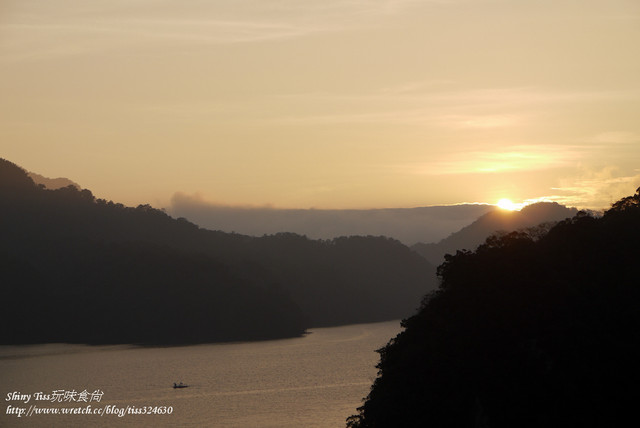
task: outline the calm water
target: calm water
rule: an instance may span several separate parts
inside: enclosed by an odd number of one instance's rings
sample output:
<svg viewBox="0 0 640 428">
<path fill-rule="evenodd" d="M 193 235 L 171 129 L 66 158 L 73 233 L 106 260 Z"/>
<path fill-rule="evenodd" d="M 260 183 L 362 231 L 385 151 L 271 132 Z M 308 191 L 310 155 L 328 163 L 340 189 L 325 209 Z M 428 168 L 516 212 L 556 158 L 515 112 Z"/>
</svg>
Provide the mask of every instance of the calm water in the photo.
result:
<svg viewBox="0 0 640 428">
<path fill-rule="evenodd" d="M 104 347 L 55 344 L 48 345 L 0 347 L 0 392 L 2 399 L 0 426 L 157 426 L 274 427 L 345 427 L 345 418 L 354 413 L 375 379 L 378 354 L 374 352 L 400 331 L 399 321 L 314 329 L 306 337 L 273 341 L 164 348 Z M 37 415 L 18 417 L 5 413 L 16 407 L 28 408 L 34 404 L 40 408 L 85 407 L 90 404 L 92 409 L 113 405 L 119 408 L 153 406 L 170 406 L 174 409 L 171 415 L 70 415 Z M 9 393 L 33 394 L 37 392 L 51 394 L 53 390 L 103 392 L 101 400 L 86 403 L 37 401 L 33 398 L 27 403 L 6 400 Z M 190 388 L 172 389 L 173 381 L 189 384 Z"/>
</svg>

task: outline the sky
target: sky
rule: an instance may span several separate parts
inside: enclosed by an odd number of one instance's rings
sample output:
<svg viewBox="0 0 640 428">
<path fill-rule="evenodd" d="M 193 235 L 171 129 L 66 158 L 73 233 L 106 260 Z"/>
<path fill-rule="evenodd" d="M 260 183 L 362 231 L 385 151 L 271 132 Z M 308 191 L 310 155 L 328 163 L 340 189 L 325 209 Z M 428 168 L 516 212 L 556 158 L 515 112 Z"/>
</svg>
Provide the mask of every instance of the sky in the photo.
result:
<svg viewBox="0 0 640 428">
<path fill-rule="evenodd" d="M 640 186 L 640 6 L 639 0 L 253 0 L 0 0 L 0 156 L 46 177 L 68 177 L 101 198 L 131 205 L 145 204 L 170 208 L 176 194 L 215 206 L 339 209 L 391 208 L 470 203 L 494 203 L 505 197 L 517 203 L 547 200 L 581 208 L 602 209 Z"/>
</svg>

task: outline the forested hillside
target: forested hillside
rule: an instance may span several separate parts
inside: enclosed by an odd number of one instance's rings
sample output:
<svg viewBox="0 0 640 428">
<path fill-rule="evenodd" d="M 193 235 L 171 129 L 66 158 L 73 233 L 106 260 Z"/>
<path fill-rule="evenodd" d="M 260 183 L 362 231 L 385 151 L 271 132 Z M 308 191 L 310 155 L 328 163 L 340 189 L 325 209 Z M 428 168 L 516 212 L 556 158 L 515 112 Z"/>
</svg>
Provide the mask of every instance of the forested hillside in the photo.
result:
<svg viewBox="0 0 640 428">
<path fill-rule="evenodd" d="M 399 242 L 381 237 L 347 237 L 326 241 L 314 241 L 298 235 L 284 233 L 257 238 L 202 229 L 183 219 L 175 219 L 145 204 L 134 208 L 94 197 L 89 190 L 80 190 L 73 186 L 52 190 L 36 185 L 20 167 L 0 159 L 0 233 L 0 258 L 3 294 L 2 343 L 29 343 L 57 341 L 99 343 L 177 343 L 256 339 L 300 335 L 307 327 L 395 319 L 411 315 L 419 305 L 420 297 L 434 285 L 430 280 L 433 267 Z"/>
<path fill-rule="evenodd" d="M 574 208 L 568 208 L 557 203 L 549 202 L 540 202 L 526 206 L 521 211 L 510 211 L 499 209 L 491 211 L 481 216 L 474 222 L 436 243 L 417 243 L 410 247 L 436 266 L 443 262 L 445 254 L 454 253 L 458 250 L 474 250 L 490 236 L 498 232 L 509 232 L 527 228 L 536 227 L 541 234 L 556 222 L 573 216 L 579 211 Z"/>
<path fill-rule="evenodd" d="M 439 289 L 426 297 L 419 312 L 403 322 L 405 330 L 380 350 L 379 376 L 359 413 L 348 421 L 349 427 L 588 427 L 625 426 L 636 417 L 637 402 L 633 393 L 640 378 L 640 325 L 638 267 L 640 256 L 640 192 L 616 202 L 600 219 L 581 213 L 558 224 L 542 236 L 519 232 L 490 238 L 474 252 L 459 251 L 437 269 L 442 282 Z"/>
<path fill-rule="evenodd" d="M 36 185 L 20 168 L 6 161 L 0 161 L 0 229 L 3 237 L 0 243 L 0 271 L 3 300 L 1 319 L 2 343 L 37 343 L 52 342 L 172 344 L 285 337 L 302 334 L 309 325 L 298 306 L 281 290 L 271 286 L 267 276 L 255 271 L 249 274 L 237 267 L 223 263 L 196 249 L 189 251 L 185 245 L 190 236 L 197 236 L 197 228 L 185 222 L 172 220 L 161 212 L 147 207 L 129 208 L 94 198 L 91 192 L 71 186 L 50 191 Z M 151 239 L 155 232 L 164 239 Z"/>
</svg>

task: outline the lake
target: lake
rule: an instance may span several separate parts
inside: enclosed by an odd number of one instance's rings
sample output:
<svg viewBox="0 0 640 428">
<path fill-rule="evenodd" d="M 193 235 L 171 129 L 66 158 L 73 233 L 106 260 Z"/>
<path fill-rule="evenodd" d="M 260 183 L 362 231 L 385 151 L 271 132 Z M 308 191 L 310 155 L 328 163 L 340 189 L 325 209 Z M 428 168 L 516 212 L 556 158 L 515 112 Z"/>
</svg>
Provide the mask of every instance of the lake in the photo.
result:
<svg viewBox="0 0 640 428">
<path fill-rule="evenodd" d="M 401 330 L 399 321 L 312 329 L 304 337 L 281 340 L 157 348 L 146 348 L 127 346 L 92 346 L 61 344 L 22 346 L 0 346 L 0 392 L 3 402 L 0 426 L 15 427 L 117 426 L 272 427 L 344 427 L 346 418 L 356 412 L 376 376 L 379 356 L 375 351 L 384 345 Z M 179 389 L 172 388 L 173 382 L 183 382 L 190 387 Z M 55 411 L 79 412 L 75 414 L 41 414 Z M 31 412 L 31 416 L 16 416 L 20 412 Z M 84 414 L 80 412 L 102 412 L 102 414 Z M 35 393 L 42 393 L 37 401 Z"/>
</svg>

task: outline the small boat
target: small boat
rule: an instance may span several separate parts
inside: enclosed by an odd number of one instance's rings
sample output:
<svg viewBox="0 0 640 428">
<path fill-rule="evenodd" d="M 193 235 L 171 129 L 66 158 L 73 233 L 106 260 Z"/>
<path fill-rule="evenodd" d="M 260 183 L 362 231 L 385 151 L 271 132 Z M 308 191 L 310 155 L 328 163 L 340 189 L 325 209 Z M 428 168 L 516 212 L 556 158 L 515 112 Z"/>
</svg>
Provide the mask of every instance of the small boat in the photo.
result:
<svg viewBox="0 0 640 428">
<path fill-rule="evenodd" d="M 181 382 L 179 383 L 175 383 L 174 381 L 173 388 L 185 388 L 189 386 L 190 385 L 187 385 Z"/>
</svg>

